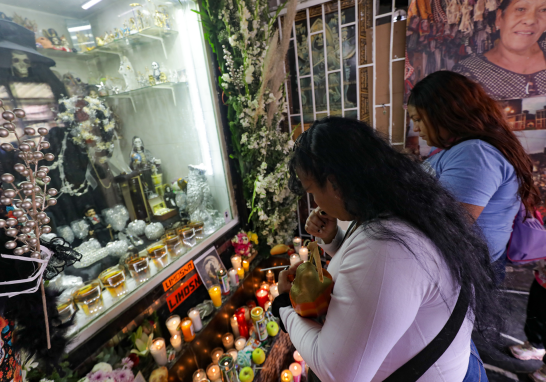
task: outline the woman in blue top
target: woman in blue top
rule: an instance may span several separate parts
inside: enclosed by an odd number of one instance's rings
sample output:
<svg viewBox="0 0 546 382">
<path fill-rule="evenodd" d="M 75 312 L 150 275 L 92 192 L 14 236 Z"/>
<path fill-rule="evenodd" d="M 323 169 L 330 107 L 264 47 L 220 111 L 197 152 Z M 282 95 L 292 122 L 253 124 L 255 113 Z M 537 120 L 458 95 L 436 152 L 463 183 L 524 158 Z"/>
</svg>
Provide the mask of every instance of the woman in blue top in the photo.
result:
<svg viewBox="0 0 546 382">
<path fill-rule="evenodd" d="M 499 106 L 483 89 L 480 85 L 459 74 L 447 71 L 439 71 L 428 76 L 417 84 L 413 89 L 408 100 L 408 113 L 414 124 L 414 129 L 431 147 L 435 147 L 427 162 L 430 169 L 446 188 L 451 191 L 480 227 L 488 243 L 491 259 L 497 270 L 500 282 L 505 277 L 506 247 L 511 235 L 513 222 L 521 201 L 531 214 L 540 200 L 540 194 L 532 179 L 532 163 L 516 136 L 512 132 Z"/>
</svg>

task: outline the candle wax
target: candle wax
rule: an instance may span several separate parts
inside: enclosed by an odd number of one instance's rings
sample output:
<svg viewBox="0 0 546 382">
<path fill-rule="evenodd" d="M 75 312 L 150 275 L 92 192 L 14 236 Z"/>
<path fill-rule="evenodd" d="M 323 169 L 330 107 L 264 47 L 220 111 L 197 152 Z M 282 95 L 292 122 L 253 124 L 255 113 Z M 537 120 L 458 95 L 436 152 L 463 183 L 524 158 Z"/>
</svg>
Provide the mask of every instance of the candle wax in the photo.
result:
<svg viewBox="0 0 546 382">
<path fill-rule="evenodd" d="M 202 328 L 203 327 L 202 322 L 200 315 L 199 310 L 195 309 L 192 309 L 188 314 L 188 315 L 191 320 L 193 324 L 193 327 L 195 332 L 199 332 Z"/>
<path fill-rule="evenodd" d="M 217 308 L 221 306 L 222 304 L 221 294 L 221 290 L 220 286 L 215 285 L 209 289 L 208 290 L 210 296 L 214 306 Z"/>
<path fill-rule="evenodd" d="M 299 255 L 302 261 L 307 261 L 309 256 L 308 255 L 308 249 L 305 247 L 303 247 L 299 249 Z"/>
<path fill-rule="evenodd" d="M 242 257 L 238 255 L 235 255 L 231 257 L 231 262 L 234 269 L 241 267 Z"/>
<path fill-rule="evenodd" d="M 290 255 L 290 264 L 291 266 L 299 262 L 300 260 L 300 258 L 298 254 L 294 253 L 295 254 Z"/>
<path fill-rule="evenodd" d="M 215 364 L 212 364 L 207 367 L 207 375 L 210 380 L 211 381 L 215 381 L 221 379 L 221 375 L 220 368 L 219 366 Z"/>
<path fill-rule="evenodd" d="M 244 349 L 246 343 L 246 339 L 242 337 L 239 337 L 235 342 L 235 349 L 238 351 L 240 351 Z"/>
</svg>

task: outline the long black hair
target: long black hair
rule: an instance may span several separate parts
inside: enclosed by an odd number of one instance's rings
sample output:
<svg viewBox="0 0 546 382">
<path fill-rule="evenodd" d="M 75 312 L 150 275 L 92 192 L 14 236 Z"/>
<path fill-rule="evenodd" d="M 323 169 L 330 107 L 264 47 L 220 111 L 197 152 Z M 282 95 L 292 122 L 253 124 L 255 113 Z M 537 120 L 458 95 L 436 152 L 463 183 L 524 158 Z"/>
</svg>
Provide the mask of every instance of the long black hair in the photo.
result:
<svg viewBox="0 0 546 382">
<path fill-rule="evenodd" d="M 471 217 L 450 193 L 446 191 L 434 177 L 425 172 L 418 163 L 394 149 L 368 125 L 360 121 L 337 117 L 328 117 L 314 123 L 312 127 L 301 135 L 296 142 L 289 164 L 291 191 L 302 194 L 303 190 L 296 174 L 296 169 L 312 177 L 320 187 L 325 187 L 329 179 L 335 178 L 334 187 L 341 193 L 347 212 L 355 218 L 372 237 L 381 240 L 395 240 L 405 245 L 408 250 L 415 254 L 405 242 L 403 236 L 389 228 L 382 217 L 391 216 L 401 219 L 427 236 L 437 247 L 453 278 L 461 287 L 462 296 L 469 300 L 469 305 L 474 315 L 475 327 L 486 339 L 493 339 L 502 325 L 502 319 L 499 314 L 500 294 L 495 282 L 495 273 L 490 262 L 488 247 L 476 225 L 472 225 Z"/>
</svg>

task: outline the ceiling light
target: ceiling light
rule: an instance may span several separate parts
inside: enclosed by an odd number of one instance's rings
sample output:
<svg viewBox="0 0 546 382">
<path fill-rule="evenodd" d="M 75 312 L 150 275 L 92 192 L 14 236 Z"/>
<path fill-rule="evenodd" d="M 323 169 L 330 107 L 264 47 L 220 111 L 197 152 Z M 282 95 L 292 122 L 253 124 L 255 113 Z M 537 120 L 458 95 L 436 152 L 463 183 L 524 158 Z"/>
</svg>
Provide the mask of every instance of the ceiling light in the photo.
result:
<svg viewBox="0 0 546 382">
<path fill-rule="evenodd" d="M 82 5 L 82 7 L 85 11 L 86 10 L 90 8 L 100 2 L 102 0 L 91 0 Z"/>
<path fill-rule="evenodd" d="M 71 32 L 76 32 L 85 30 L 89 30 L 91 29 L 91 25 L 85 25 L 81 26 L 68 28 L 68 31 Z"/>
</svg>

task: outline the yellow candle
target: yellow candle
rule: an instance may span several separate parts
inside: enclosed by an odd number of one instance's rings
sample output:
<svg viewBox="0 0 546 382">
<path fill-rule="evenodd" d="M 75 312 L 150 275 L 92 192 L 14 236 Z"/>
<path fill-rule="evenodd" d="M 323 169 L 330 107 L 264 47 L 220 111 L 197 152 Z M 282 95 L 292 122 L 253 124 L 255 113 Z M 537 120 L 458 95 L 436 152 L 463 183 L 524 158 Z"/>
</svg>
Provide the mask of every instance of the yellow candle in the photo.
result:
<svg viewBox="0 0 546 382">
<path fill-rule="evenodd" d="M 221 294 L 221 290 L 220 286 L 216 285 L 208 289 L 209 294 L 214 305 L 214 306 L 218 308 L 222 305 Z"/>
<path fill-rule="evenodd" d="M 293 377 L 291 372 L 289 371 L 291 370 L 284 370 L 281 374 L 281 382 L 291 382 L 293 381 Z"/>
<path fill-rule="evenodd" d="M 195 338 L 195 334 L 193 328 L 193 324 L 190 318 L 188 317 L 187 317 L 182 320 L 181 325 L 182 332 L 184 337 L 185 342 L 190 342 Z"/>
<path fill-rule="evenodd" d="M 245 272 L 243 268 L 239 267 L 238 269 L 237 267 L 237 272 L 240 280 L 243 280 Z"/>
<path fill-rule="evenodd" d="M 242 264 L 243 266 L 244 272 L 249 272 L 249 264 L 248 260 L 242 260 Z"/>
</svg>

